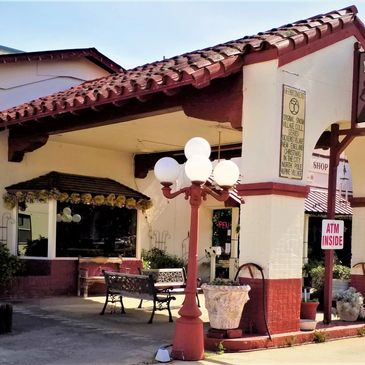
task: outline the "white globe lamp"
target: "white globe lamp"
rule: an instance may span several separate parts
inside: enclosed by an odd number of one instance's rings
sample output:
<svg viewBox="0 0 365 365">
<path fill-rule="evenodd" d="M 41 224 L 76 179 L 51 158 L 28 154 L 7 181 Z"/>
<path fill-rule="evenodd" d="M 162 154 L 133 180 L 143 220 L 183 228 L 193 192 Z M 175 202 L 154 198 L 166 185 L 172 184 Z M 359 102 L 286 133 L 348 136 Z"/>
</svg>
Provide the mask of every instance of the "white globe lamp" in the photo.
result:
<svg viewBox="0 0 365 365">
<path fill-rule="evenodd" d="M 209 158 L 211 152 L 211 148 L 209 143 L 204 138 L 200 137 L 194 137 L 191 139 L 185 144 L 184 151 L 186 158 L 189 159 L 194 156 L 197 155 L 201 155 L 207 158 Z"/>
<path fill-rule="evenodd" d="M 190 157 L 187 161 L 185 165 L 185 172 L 187 177 L 193 182 L 205 182 L 210 176 L 212 172 L 212 164 L 208 157 L 200 155 L 195 155 L 197 156 Z"/>
<path fill-rule="evenodd" d="M 179 174 L 179 166 L 178 162 L 174 159 L 170 157 L 164 157 L 160 159 L 159 159 L 155 165 L 154 168 L 154 173 L 156 178 L 162 183 L 171 183 L 175 182 Z"/>
<path fill-rule="evenodd" d="M 215 182 L 219 185 L 223 187 L 230 187 L 234 185 L 237 181 L 239 176 L 239 169 L 237 165 L 233 162 L 229 160 L 223 160 L 218 163 L 214 169 L 213 174 L 213 178 Z"/>
</svg>

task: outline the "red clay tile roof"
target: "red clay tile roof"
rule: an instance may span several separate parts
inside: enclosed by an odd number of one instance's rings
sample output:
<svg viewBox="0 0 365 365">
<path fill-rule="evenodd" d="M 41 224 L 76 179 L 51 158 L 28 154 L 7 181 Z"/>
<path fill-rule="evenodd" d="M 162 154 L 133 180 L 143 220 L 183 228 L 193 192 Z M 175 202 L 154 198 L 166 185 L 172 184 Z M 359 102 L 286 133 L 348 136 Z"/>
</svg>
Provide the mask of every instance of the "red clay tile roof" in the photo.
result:
<svg viewBox="0 0 365 365">
<path fill-rule="evenodd" d="M 350 29 L 355 25 L 358 34 L 364 38 L 365 34 L 364 25 L 356 16 L 358 10 L 354 5 L 347 8 L 303 20 L 264 32 L 253 36 L 249 36 L 212 47 L 188 53 L 168 59 L 148 64 L 123 72 L 85 83 L 62 92 L 56 93 L 10 109 L 0 113 L 0 128 L 17 124 L 50 116 L 60 117 L 64 113 L 80 110 L 111 103 L 117 104 L 127 99 L 136 98 L 142 100 L 149 94 L 163 92 L 167 94 L 184 86 L 191 85 L 197 88 L 202 88 L 208 85 L 214 79 L 228 76 L 233 73 L 240 72 L 243 65 L 248 63 L 248 57 L 254 56 L 250 63 L 258 62 L 263 60 L 261 55 L 268 51 L 272 52 L 271 59 L 276 58 L 310 45 L 312 50 L 316 44 L 318 49 L 324 47 L 331 43 L 323 43 L 323 39 L 330 39 L 332 35 L 342 33 L 344 38 L 351 36 L 355 31 Z"/>
<path fill-rule="evenodd" d="M 104 55 L 94 48 L 83 48 L 81 49 L 51 50 L 49 51 L 27 52 L 19 51 L 15 53 L 0 54 L 0 64 L 16 63 L 23 62 L 38 61 L 59 60 L 63 60 L 85 58 L 89 59 L 92 62 L 111 73 L 117 73 L 125 70 L 121 66 L 110 59 Z"/>
</svg>

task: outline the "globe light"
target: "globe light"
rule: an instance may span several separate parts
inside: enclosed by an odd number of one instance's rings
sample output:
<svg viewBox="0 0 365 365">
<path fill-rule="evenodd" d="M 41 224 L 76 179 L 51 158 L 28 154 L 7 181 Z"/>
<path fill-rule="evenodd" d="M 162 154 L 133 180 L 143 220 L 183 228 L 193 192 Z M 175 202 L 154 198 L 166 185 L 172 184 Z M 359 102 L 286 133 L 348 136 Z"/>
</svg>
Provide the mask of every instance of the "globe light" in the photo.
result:
<svg viewBox="0 0 365 365">
<path fill-rule="evenodd" d="M 155 165 L 154 168 L 154 172 L 155 176 L 160 182 L 167 183 L 173 183 L 177 178 L 179 174 L 179 166 L 178 162 L 174 159 L 170 157 L 164 157 L 160 159 L 159 159 Z"/>
<path fill-rule="evenodd" d="M 218 163 L 214 169 L 213 174 L 213 178 L 216 183 L 221 186 L 224 186 L 228 187 L 232 186 L 237 182 L 239 175 L 239 169 L 237 165 L 233 162 L 229 160 L 223 160 Z"/>
<path fill-rule="evenodd" d="M 209 178 L 212 172 L 212 164 L 208 157 L 206 157 L 201 155 L 197 155 L 188 159 L 185 165 L 185 171 L 186 175 L 191 181 L 195 181 L 204 182 Z"/>
<path fill-rule="evenodd" d="M 211 152 L 211 148 L 208 142 L 204 138 L 200 137 L 194 137 L 191 139 L 185 144 L 184 151 L 186 158 L 189 159 L 194 156 L 197 155 L 201 155 L 207 158 L 209 158 Z"/>
</svg>

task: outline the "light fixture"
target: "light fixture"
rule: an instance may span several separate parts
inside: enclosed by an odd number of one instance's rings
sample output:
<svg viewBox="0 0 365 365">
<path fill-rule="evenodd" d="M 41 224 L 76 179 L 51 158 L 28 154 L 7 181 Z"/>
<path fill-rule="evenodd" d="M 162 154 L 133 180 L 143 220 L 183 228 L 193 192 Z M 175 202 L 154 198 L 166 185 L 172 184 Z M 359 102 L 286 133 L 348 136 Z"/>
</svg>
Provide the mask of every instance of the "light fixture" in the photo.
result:
<svg viewBox="0 0 365 365">
<path fill-rule="evenodd" d="M 157 179 L 161 182 L 163 195 L 168 199 L 172 199 L 182 194 L 189 200 L 191 211 L 187 278 L 185 299 L 179 312 L 180 316 L 176 322 L 173 344 L 172 355 L 174 359 L 187 360 L 200 360 L 204 358 L 204 342 L 203 323 L 200 318 L 201 312 L 197 305 L 195 298 L 197 290 L 197 258 L 198 236 L 199 207 L 208 194 L 212 196 L 219 201 L 226 201 L 229 197 L 229 190 L 237 181 L 239 174 L 238 166 L 230 161 L 220 161 L 214 170 L 213 179 L 223 189 L 213 190 L 206 182 L 212 174 L 212 164 L 209 158 L 211 150 L 209 143 L 201 137 L 194 137 L 186 143 L 184 150 L 187 160 L 185 166 L 185 174 L 190 180 L 190 186 L 184 187 L 172 193 L 171 186 L 179 174 L 179 165 L 176 160 L 169 157 L 161 158 L 155 165 L 154 172 Z"/>
</svg>

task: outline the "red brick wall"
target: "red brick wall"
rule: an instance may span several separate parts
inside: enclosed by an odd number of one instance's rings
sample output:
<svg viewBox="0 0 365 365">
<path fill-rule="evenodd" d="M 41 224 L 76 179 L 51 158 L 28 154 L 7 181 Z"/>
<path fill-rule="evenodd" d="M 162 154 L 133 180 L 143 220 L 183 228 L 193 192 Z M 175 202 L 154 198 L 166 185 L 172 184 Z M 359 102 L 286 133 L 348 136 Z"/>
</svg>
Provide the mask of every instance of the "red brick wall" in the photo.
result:
<svg viewBox="0 0 365 365">
<path fill-rule="evenodd" d="M 301 289 L 302 283 L 301 279 L 265 279 L 266 305 L 266 314 L 268 326 L 271 334 L 298 331 L 299 329 L 300 306 L 301 300 Z M 264 318 L 263 305 L 263 281 L 260 279 L 244 278 L 240 278 L 240 283 L 251 285 L 251 290 L 249 293 L 250 299 L 244 308 L 243 315 L 241 322 L 241 327 L 247 333 L 267 334 Z"/>
<path fill-rule="evenodd" d="M 66 260 L 59 259 L 55 260 L 39 259 L 31 260 L 23 260 L 27 262 L 25 275 L 15 277 L 6 294 L 11 297 L 39 297 L 59 295 L 77 295 L 78 260 Z M 121 272 L 138 273 L 138 268 L 142 266 L 141 260 L 133 259 L 123 259 L 121 268 Z M 91 287 L 89 293 L 102 295 L 105 294 L 105 285 L 96 286 Z"/>
</svg>

